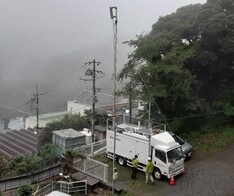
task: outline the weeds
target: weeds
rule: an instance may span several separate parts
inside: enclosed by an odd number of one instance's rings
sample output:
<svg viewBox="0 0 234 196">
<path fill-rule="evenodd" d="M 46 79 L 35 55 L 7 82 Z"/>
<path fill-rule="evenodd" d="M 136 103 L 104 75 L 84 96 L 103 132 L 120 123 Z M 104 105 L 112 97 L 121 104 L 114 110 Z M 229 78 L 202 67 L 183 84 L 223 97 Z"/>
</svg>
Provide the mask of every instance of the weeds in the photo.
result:
<svg viewBox="0 0 234 196">
<path fill-rule="evenodd" d="M 194 151 L 196 152 L 197 156 L 202 157 L 209 155 L 209 156 L 214 154 L 223 149 L 229 145 L 233 142 L 234 142 L 234 128 L 225 128 L 223 129 L 209 129 L 211 130 L 206 129 L 202 129 L 188 134 L 188 138 L 189 142 L 193 145 Z"/>
</svg>

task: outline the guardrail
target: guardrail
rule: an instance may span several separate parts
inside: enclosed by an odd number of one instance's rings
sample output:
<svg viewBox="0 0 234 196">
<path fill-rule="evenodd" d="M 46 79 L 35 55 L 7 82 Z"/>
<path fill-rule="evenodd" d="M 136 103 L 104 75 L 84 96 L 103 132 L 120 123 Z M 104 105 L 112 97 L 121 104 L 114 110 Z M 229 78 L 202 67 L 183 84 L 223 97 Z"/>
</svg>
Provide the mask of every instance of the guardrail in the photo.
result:
<svg viewBox="0 0 234 196">
<path fill-rule="evenodd" d="M 0 182 L 0 190 L 5 191 L 18 188 L 19 187 L 25 184 L 31 184 L 39 182 L 45 180 L 49 178 L 52 178 L 58 175 L 61 171 L 61 164 L 59 164 L 57 165 L 43 169 L 44 170 L 37 171 L 33 173 L 24 175 L 7 178 L 1 179 Z"/>
<path fill-rule="evenodd" d="M 46 185 L 41 188 L 39 188 L 31 195 L 34 196 L 45 196 L 45 195 L 50 193 L 54 191 L 58 191 L 69 194 L 76 193 L 77 195 L 77 192 L 83 192 L 86 196 L 87 194 L 87 180 L 79 180 L 81 181 L 70 182 L 62 181 L 52 182 Z"/>
<path fill-rule="evenodd" d="M 106 139 L 104 140 L 98 141 L 93 143 L 82 146 L 76 148 L 74 149 L 80 152 L 80 153 L 85 154 L 89 156 L 92 156 L 103 153 L 105 151 L 106 145 Z"/>
</svg>

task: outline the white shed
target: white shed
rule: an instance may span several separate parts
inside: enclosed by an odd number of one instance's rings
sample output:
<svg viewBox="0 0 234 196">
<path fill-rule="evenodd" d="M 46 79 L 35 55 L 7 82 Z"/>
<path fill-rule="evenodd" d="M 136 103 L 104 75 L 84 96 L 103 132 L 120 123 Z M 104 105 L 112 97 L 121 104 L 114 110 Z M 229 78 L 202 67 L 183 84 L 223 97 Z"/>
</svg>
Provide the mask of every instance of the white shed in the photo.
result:
<svg viewBox="0 0 234 196">
<path fill-rule="evenodd" d="M 71 129 L 60 130 L 56 131 L 53 131 L 52 139 L 54 144 L 56 145 L 64 152 L 68 149 L 73 149 L 73 148 L 85 145 L 86 141 L 86 136 L 82 133 L 73 129 L 69 128 Z"/>
</svg>

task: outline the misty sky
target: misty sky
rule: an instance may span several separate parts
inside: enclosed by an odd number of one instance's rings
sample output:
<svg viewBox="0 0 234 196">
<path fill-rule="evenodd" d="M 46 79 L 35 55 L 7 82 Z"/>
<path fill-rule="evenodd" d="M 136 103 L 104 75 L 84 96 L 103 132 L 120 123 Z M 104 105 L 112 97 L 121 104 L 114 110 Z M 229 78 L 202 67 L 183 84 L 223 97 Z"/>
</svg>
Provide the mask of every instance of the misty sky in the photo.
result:
<svg viewBox="0 0 234 196">
<path fill-rule="evenodd" d="M 4 0 L 0 0 L 0 117 L 5 116 L 8 110 L 3 107 L 13 107 L 22 106 L 18 109 L 28 110 L 29 106 L 24 104 L 30 99 L 31 94 L 35 93 L 36 84 L 39 84 L 39 90 L 46 93 L 40 98 L 41 104 L 42 112 L 52 112 L 59 109 L 64 104 L 66 100 L 72 100 L 78 96 L 82 90 L 91 90 L 91 82 L 85 82 L 81 80 L 88 77 L 84 75 L 85 67 L 81 68 L 85 63 L 95 59 L 102 62 L 97 69 L 104 72 L 105 76 L 97 81 L 97 87 L 102 88 L 101 92 L 113 94 L 111 76 L 113 72 L 113 31 L 112 22 L 110 18 L 109 7 L 113 6 L 117 6 L 118 10 L 118 43 L 117 66 L 119 70 L 127 61 L 127 55 L 132 51 L 127 45 L 123 45 L 122 42 L 127 40 L 134 39 L 136 35 L 148 33 L 151 29 L 151 26 L 158 20 L 159 16 L 164 16 L 176 11 L 176 9 L 182 6 L 198 3 L 205 3 L 206 0 L 117 0 Z"/>
</svg>

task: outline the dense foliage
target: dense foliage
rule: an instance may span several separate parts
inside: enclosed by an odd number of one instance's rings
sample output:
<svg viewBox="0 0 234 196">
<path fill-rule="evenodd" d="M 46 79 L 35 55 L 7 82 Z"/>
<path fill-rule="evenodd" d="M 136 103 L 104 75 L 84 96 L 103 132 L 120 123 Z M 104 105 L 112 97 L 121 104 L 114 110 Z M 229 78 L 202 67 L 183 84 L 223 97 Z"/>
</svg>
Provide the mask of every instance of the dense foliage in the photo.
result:
<svg viewBox="0 0 234 196">
<path fill-rule="evenodd" d="M 31 196 L 33 192 L 33 187 L 31 185 L 25 184 L 26 185 L 22 185 L 18 190 L 18 196 Z"/>
<path fill-rule="evenodd" d="M 73 166 L 74 160 L 79 158 L 81 159 L 85 159 L 86 157 L 87 156 L 83 154 L 77 150 L 72 149 L 68 149 L 63 156 L 63 173 L 66 175 L 71 175 L 73 168 Z"/>
<path fill-rule="evenodd" d="M 45 144 L 41 149 L 40 154 L 39 156 L 31 155 L 24 156 L 15 158 L 7 162 L 7 161 L 3 159 L 1 160 L 0 158 L 0 161 L 4 162 L 4 164 L 0 164 L 0 178 L 5 178 L 14 176 L 18 176 L 22 175 L 29 174 L 36 172 L 57 164 L 62 163 L 63 167 L 63 170 L 65 174 L 69 174 L 72 169 L 74 159 L 79 158 L 83 159 L 87 157 L 86 156 L 77 150 L 70 149 L 63 153 L 56 145 L 52 144 Z"/>
<path fill-rule="evenodd" d="M 100 110 L 99 108 L 97 109 L 96 110 L 96 111 L 94 115 L 94 124 L 97 125 L 106 125 L 106 121 L 108 117 L 107 112 L 104 110 Z M 92 115 L 92 110 L 85 110 L 85 114 L 90 121 L 91 123 Z"/>
<path fill-rule="evenodd" d="M 42 146 L 49 143 L 52 143 L 52 132 L 58 130 L 68 129 L 71 128 L 75 130 L 83 130 L 83 128 L 85 128 L 90 127 L 91 123 L 90 118 L 85 115 L 86 116 L 82 116 L 79 114 L 73 114 L 69 115 L 65 115 L 65 117 L 59 121 L 52 122 L 47 124 L 45 128 L 42 131 L 40 135 L 40 146 Z"/>
<path fill-rule="evenodd" d="M 40 132 L 39 139 L 39 145 L 42 146 L 46 145 L 47 144 L 52 143 L 52 132 L 58 130 L 68 129 L 71 128 L 78 131 L 82 131 L 84 127 L 85 128 L 91 128 L 91 124 L 92 114 L 91 110 L 86 110 L 85 113 L 85 115 L 75 114 L 65 115 L 65 117 L 58 121 L 52 122 L 47 124 L 45 128 Z M 106 125 L 106 121 L 107 117 L 108 117 L 106 113 L 100 113 L 100 114 L 96 112 L 94 117 L 95 121 L 94 120 L 95 125 Z"/>
<path fill-rule="evenodd" d="M 42 147 L 41 146 L 40 156 L 44 162 L 45 165 L 51 165 L 58 162 L 60 157 L 61 157 L 61 153 L 62 154 L 60 149 L 55 145 L 51 143 L 47 144 Z"/>
<path fill-rule="evenodd" d="M 32 172 L 41 169 L 41 165 L 42 161 L 41 157 L 30 155 L 23 157 L 19 157 L 12 160 L 9 165 L 9 170 L 8 174 L 9 176 L 20 175 L 30 172 Z"/>
<path fill-rule="evenodd" d="M 119 75 L 120 80 L 127 78 L 131 74 L 131 82 L 135 91 L 142 96 L 138 97 L 146 102 L 152 101 L 152 118 L 158 121 L 159 114 L 163 114 L 173 128 L 180 129 L 186 129 L 194 128 L 210 121 L 218 125 L 234 123 L 234 6 L 232 0 L 209 0 L 204 5 L 198 4 L 186 6 L 178 9 L 175 13 L 162 17 L 153 25 L 150 33 L 146 35 L 141 35 L 136 38 L 138 39 L 125 42 L 136 48 L 129 57 L 129 60 Z"/>
</svg>

